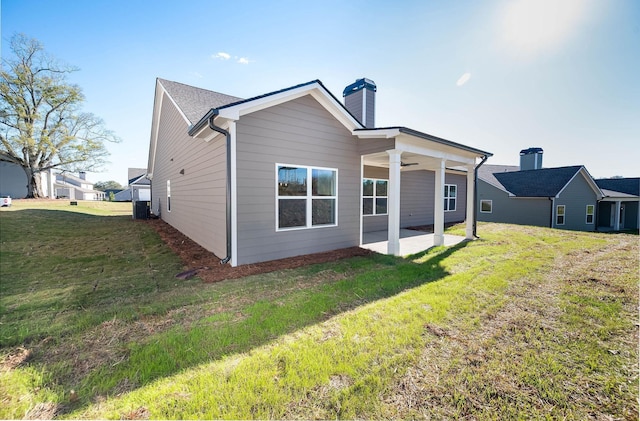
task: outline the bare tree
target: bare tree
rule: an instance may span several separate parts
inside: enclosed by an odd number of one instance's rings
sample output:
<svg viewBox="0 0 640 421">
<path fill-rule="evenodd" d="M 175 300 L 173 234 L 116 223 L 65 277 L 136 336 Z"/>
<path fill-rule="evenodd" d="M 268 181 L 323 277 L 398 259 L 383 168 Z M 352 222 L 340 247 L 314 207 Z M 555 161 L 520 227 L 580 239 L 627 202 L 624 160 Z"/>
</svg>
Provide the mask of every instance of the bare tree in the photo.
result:
<svg viewBox="0 0 640 421">
<path fill-rule="evenodd" d="M 110 131 L 105 128 L 102 120 L 91 113 L 81 112 L 80 108 L 84 98 L 80 87 L 67 82 L 66 76 L 78 69 L 60 64 L 46 53 L 41 43 L 22 34 L 12 36 L 10 44 L 14 57 L 3 61 L 0 73 L 0 160 L 7 161 L 21 166 L 27 175 L 27 197 L 43 197 L 39 173 L 55 168 L 71 171 L 94 171 L 103 165 L 108 154 L 104 142 L 119 142 L 118 138 Z"/>
</svg>

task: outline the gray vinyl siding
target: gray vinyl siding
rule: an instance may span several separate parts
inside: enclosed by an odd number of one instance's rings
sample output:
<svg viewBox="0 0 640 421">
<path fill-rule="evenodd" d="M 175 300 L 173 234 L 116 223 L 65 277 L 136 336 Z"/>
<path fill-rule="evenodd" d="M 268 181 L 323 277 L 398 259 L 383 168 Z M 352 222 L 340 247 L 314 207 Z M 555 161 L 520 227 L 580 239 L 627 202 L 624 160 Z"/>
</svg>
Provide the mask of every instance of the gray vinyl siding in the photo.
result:
<svg viewBox="0 0 640 421">
<path fill-rule="evenodd" d="M 434 222 L 435 175 L 434 171 L 422 170 L 418 171 L 407 171 L 402 174 L 401 184 L 400 227 L 406 227 L 424 225 L 432 225 Z M 455 174 L 451 173 L 445 173 L 445 184 L 457 185 L 457 192 L 456 207 L 455 211 L 444 211 L 444 223 L 465 221 L 466 209 L 466 175 Z"/>
<path fill-rule="evenodd" d="M 401 176 L 400 226 L 404 228 L 413 226 L 432 225 L 434 221 L 435 172 L 426 170 L 402 171 Z M 445 184 L 455 184 L 457 188 L 456 210 L 444 212 L 445 223 L 465 221 L 466 212 L 466 175 L 445 173 Z M 384 230 L 388 228 L 388 216 L 363 216 L 363 232 L 368 232 Z M 385 168 L 365 167 L 364 172 L 366 178 L 377 178 L 388 179 L 388 170 Z"/>
<path fill-rule="evenodd" d="M 362 104 L 362 100 L 363 90 L 360 90 L 356 92 L 345 97 L 344 100 L 345 106 L 356 119 L 361 123 L 363 122 Z"/>
<path fill-rule="evenodd" d="M 477 185 L 478 201 L 476 205 L 478 209 L 477 217 L 479 221 L 508 223 L 526 225 L 549 227 L 551 222 L 551 209 L 552 203 L 550 199 L 546 198 L 513 198 L 509 197 L 508 193 L 489 184 L 482 180 L 478 180 Z M 492 200 L 492 213 L 483 213 L 479 211 L 480 200 Z"/>
<path fill-rule="evenodd" d="M 357 142 L 358 147 L 358 151 L 361 155 L 365 155 L 383 152 L 394 149 L 395 147 L 395 139 L 358 139 Z"/>
<path fill-rule="evenodd" d="M 222 136 L 212 141 L 208 142 L 188 136 L 187 132 L 188 126 L 169 99 L 165 97 L 162 106 L 152 184 L 152 196 L 151 209 L 155 212 L 160 207 L 161 218 L 205 248 L 221 258 L 226 256 L 226 139 Z M 167 210 L 166 181 L 170 179 L 171 189 L 171 212 Z M 179 173 L 184 169 L 184 174 Z"/>
<path fill-rule="evenodd" d="M 237 142 L 237 264 L 246 264 L 355 246 L 359 245 L 360 175 L 360 159 L 355 138 L 310 95 L 241 117 L 236 126 Z M 338 172 L 338 199 L 337 226 L 284 231 L 276 231 L 276 163 L 317 167 L 336 168 Z"/>
<path fill-rule="evenodd" d="M 559 205 L 565 205 L 565 221 L 564 225 L 556 225 L 555 210 L 554 211 L 553 227 L 568 230 L 594 231 L 596 227 L 596 223 L 586 224 L 586 206 L 589 205 L 597 206 L 597 198 L 596 194 L 587 182 L 582 173 L 578 173 L 566 186 L 555 200 L 555 207 Z"/>
</svg>

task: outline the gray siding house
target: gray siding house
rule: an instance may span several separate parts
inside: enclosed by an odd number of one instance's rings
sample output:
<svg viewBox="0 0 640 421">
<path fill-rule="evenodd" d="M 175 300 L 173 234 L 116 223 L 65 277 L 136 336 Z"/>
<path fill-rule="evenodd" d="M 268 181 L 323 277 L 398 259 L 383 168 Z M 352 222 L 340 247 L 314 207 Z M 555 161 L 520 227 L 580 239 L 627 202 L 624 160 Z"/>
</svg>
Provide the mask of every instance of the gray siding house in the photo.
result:
<svg viewBox="0 0 640 421">
<path fill-rule="evenodd" d="M 443 244 L 444 222 L 467 220 L 467 239 L 474 236 L 474 172 L 480 161 L 489 158 L 490 153 L 403 127 L 374 128 L 373 123 L 376 86 L 370 79 L 359 79 L 344 91 L 346 107 L 317 80 L 248 99 L 243 99 L 158 78 L 156 84 L 147 175 L 151 182 L 151 211 L 165 221 L 233 266 L 259 262 L 361 245 L 364 232 L 387 230 L 388 254 L 399 255 L 399 229 L 406 226 L 434 224 L 435 245 Z"/>
<path fill-rule="evenodd" d="M 570 230 L 595 231 L 597 227 L 596 214 L 599 201 L 603 198 L 603 194 L 584 166 L 574 166 L 551 168 L 542 168 L 542 148 L 531 148 L 520 152 L 521 162 L 520 167 L 514 166 L 484 165 L 478 170 L 478 220 L 482 221 L 541 226 Z"/>
</svg>

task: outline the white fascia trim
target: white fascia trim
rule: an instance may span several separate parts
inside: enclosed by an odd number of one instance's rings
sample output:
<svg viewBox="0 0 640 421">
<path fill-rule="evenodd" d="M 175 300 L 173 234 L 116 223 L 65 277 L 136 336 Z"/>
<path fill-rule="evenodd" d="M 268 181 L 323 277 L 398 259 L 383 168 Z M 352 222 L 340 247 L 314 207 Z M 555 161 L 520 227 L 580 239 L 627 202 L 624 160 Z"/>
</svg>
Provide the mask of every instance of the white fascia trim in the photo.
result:
<svg viewBox="0 0 640 421">
<path fill-rule="evenodd" d="M 388 139 L 397 137 L 400 133 L 400 129 L 392 129 L 368 130 L 358 130 L 352 134 L 362 139 L 377 138 Z"/>
<path fill-rule="evenodd" d="M 163 100 L 166 96 L 184 120 L 188 127 L 192 124 L 162 84 L 160 80 L 156 79 L 155 97 L 151 133 L 150 147 L 147 170 L 151 174 L 153 174 L 154 166 L 156 155 L 158 136 Z"/>
<path fill-rule="evenodd" d="M 313 97 L 348 129 L 352 130 L 363 127 L 352 117 L 346 111 L 322 86 L 317 83 L 303 86 L 243 103 L 233 106 L 219 109 L 219 117 L 233 120 L 237 120 L 242 116 L 300 98 L 306 95 L 310 95 Z"/>
<path fill-rule="evenodd" d="M 558 198 L 572 181 L 573 181 L 578 174 L 581 174 L 597 196 L 597 200 L 601 200 L 603 198 L 603 194 L 601 190 L 597 185 L 584 166 L 582 166 L 571 178 L 556 195 L 556 198 Z"/>
<path fill-rule="evenodd" d="M 415 140 L 402 136 L 403 137 L 396 138 L 395 147 L 404 152 L 414 153 L 426 156 L 443 159 L 447 161 L 454 161 L 462 164 L 471 165 L 475 165 L 477 155 L 468 156 L 469 152 L 462 154 L 457 153 L 458 150 L 456 148 L 443 145 L 439 145 L 440 149 L 435 149 L 427 146 L 424 139 Z M 448 152 L 447 149 L 451 149 Z"/>
<path fill-rule="evenodd" d="M 237 174 L 236 155 L 237 151 L 236 132 L 236 126 L 235 121 L 229 121 L 227 130 L 230 135 L 231 175 L 230 173 L 231 181 L 231 257 L 230 264 L 233 268 L 238 265 L 238 230 L 237 219 L 238 215 L 237 208 Z"/>
<path fill-rule="evenodd" d="M 170 100 L 179 113 L 189 127 L 192 124 L 188 118 L 186 116 L 181 109 L 173 99 L 166 89 L 164 87 L 158 79 L 158 85 Z"/>
</svg>

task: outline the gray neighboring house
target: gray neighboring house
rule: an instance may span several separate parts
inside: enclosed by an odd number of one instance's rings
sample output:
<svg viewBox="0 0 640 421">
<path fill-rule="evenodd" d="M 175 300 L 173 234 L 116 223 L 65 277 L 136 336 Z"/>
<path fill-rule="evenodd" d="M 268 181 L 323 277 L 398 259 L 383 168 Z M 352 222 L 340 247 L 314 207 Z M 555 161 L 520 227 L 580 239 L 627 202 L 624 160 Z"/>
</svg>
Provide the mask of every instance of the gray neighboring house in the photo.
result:
<svg viewBox="0 0 640 421">
<path fill-rule="evenodd" d="M 156 82 L 147 175 L 151 182 L 151 211 L 165 221 L 233 266 L 253 263 L 362 245 L 363 232 L 387 230 L 388 254 L 399 255 L 400 227 L 433 224 L 435 245 L 444 244 L 444 222 L 466 220 L 466 237 L 474 237 L 474 171 L 491 153 L 404 127 L 376 128 L 374 110 L 377 87 L 370 79 L 360 79 L 344 89 L 345 106 L 317 80 L 247 99 L 243 99 L 158 78 Z"/>
<path fill-rule="evenodd" d="M 598 227 L 599 230 L 611 230 L 615 231 L 624 230 L 636 230 L 640 228 L 640 214 L 639 210 L 640 194 L 640 178 L 613 178 L 609 179 L 598 179 L 594 181 L 600 188 L 604 196 L 602 200 L 598 205 L 597 213 Z"/>
<path fill-rule="evenodd" d="M 542 168 L 542 148 L 529 148 L 520 152 L 521 166 L 483 165 L 478 172 L 478 221 L 498 222 L 549 227 L 569 230 L 596 231 L 596 215 L 598 203 L 603 197 L 602 192 L 584 166 L 572 166 L 552 168 Z"/>
</svg>

